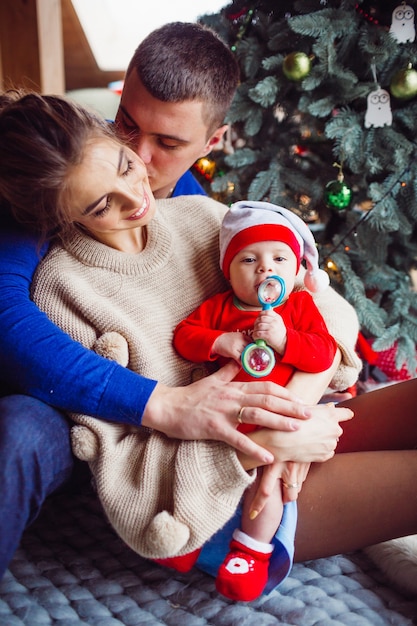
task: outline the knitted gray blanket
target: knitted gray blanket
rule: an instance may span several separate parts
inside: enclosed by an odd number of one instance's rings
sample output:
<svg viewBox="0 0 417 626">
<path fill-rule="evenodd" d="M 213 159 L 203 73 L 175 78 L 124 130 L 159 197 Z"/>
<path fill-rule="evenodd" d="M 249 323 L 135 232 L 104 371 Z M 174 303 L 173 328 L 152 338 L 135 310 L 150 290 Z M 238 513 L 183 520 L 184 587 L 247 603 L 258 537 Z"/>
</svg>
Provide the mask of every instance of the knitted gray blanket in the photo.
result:
<svg viewBox="0 0 417 626">
<path fill-rule="evenodd" d="M 274 626 L 372 626 L 417 624 L 417 599 L 408 598 L 389 586 L 388 582 L 362 552 L 296 564 L 287 580 L 270 594 L 250 603 L 234 603 L 217 594 L 212 578 L 196 569 L 187 574 L 175 573 L 139 557 L 123 544 L 108 524 L 94 495 L 61 494 L 50 499 L 39 518 L 27 531 L 8 571 L 0 583 L 0 626 L 137 626 L 141 625 L 194 626 Z"/>
</svg>

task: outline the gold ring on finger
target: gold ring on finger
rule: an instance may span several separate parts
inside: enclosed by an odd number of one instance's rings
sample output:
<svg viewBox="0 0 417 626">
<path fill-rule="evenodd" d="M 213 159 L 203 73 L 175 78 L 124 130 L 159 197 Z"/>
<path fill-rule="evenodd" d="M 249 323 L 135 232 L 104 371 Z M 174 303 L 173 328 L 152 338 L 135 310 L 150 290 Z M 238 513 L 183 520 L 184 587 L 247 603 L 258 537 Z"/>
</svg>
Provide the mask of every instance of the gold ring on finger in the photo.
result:
<svg viewBox="0 0 417 626">
<path fill-rule="evenodd" d="M 297 489 L 301 486 L 300 483 L 296 482 L 292 483 L 287 483 L 283 481 L 283 484 L 285 488 L 290 489 Z"/>
<path fill-rule="evenodd" d="M 245 407 L 241 407 L 238 413 L 237 418 L 237 422 L 241 425 L 243 424 L 243 420 L 242 418 L 243 412 Z"/>
</svg>

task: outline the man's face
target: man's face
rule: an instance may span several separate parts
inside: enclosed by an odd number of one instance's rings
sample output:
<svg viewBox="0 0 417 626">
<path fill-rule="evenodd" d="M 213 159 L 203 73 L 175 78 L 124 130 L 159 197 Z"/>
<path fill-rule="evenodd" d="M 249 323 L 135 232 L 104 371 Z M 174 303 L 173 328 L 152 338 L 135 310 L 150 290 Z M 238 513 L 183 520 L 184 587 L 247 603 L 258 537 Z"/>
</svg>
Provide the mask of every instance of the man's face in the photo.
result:
<svg viewBox="0 0 417 626">
<path fill-rule="evenodd" d="M 130 146 L 143 160 L 147 168 L 150 184 L 156 198 L 169 197 L 179 178 L 201 157 L 207 155 L 223 134 L 225 128 L 218 129 L 211 137 L 207 139 L 207 127 L 203 118 L 203 103 L 199 101 L 186 101 L 177 103 L 163 102 L 153 97 L 145 88 L 134 70 L 126 78 L 116 121 L 119 131 Z"/>
</svg>

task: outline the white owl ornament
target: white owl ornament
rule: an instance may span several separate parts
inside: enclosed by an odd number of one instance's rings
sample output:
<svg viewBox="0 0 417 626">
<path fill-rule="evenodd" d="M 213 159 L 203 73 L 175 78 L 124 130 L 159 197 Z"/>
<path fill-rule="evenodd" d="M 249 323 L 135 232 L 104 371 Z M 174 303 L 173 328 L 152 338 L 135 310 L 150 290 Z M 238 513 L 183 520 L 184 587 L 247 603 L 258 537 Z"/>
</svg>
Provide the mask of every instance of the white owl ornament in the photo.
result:
<svg viewBox="0 0 417 626">
<path fill-rule="evenodd" d="M 395 8 L 392 14 L 392 21 L 389 32 L 399 43 L 414 42 L 415 38 L 415 28 L 414 19 L 415 13 L 412 7 L 403 2 L 401 5 Z"/>
<path fill-rule="evenodd" d="M 390 96 L 387 91 L 378 87 L 378 88 L 370 93 L 367 98 L 367 110 L 365 116 L 365 121 L 364 123 L 366 128 L 375 127 L 391 126 L 392 122 L 392 113 L 390 103 Z"/>
</svg>

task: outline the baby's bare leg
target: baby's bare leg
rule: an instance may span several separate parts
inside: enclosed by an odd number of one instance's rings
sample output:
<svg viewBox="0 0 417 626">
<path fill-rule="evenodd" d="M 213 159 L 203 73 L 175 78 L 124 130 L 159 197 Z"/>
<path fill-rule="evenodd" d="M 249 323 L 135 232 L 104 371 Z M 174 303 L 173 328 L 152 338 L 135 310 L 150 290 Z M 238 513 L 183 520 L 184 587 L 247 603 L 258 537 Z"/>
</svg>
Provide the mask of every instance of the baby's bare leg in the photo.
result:
<svg viewBox="0 0 417 626">
<path fill-rule="evenodd" d="M 258 469 L 258 478 L 245 493 L 242 510 L 241 529 L 248 535 L 258 541 L 266 543 L 270 543 L 276 532 L 281 520 L 283 512 L 283 503 L 281 487 L 281 480 L 277 480 L 275 486 L 262 510 L 255 519 L 251 519 L 250 514 L 252 510 L 252 502 L 258 487 L 262 469 Z"/>
</svg>

